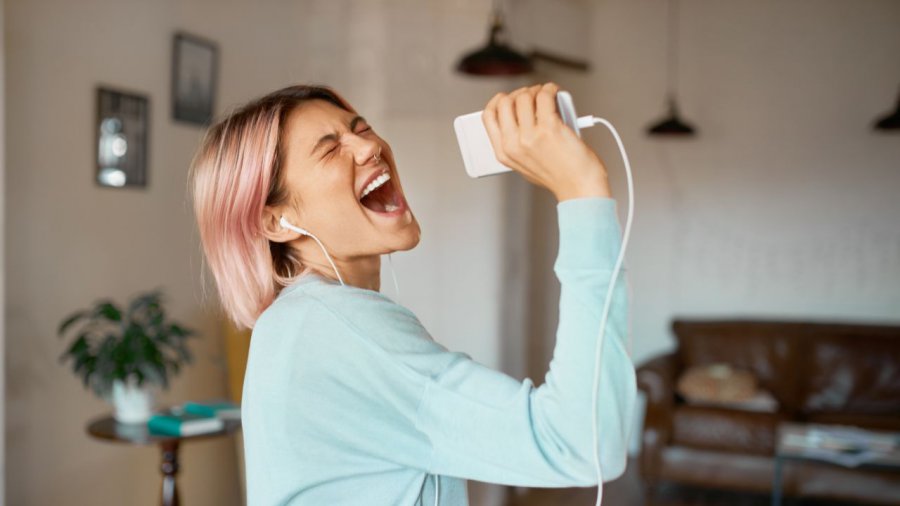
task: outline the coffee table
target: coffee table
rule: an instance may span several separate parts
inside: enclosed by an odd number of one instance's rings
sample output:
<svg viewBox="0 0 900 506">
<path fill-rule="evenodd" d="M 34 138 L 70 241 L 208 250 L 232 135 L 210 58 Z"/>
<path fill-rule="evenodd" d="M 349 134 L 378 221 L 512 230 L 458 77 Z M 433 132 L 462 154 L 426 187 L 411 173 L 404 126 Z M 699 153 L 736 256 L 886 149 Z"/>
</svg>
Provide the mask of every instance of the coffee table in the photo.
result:
<svg viewBox="0 0 900 506">
<path fill-rule="evenodd" d="M 771 505 L 781 506 L 783 491 L 782 475 L 785 462 L 789 460 L 808 460 L 828 463 L 851 468 L 862 466 L 884 467 L 894 469 L 900 469 L 900 432 L 876 431 L 849 426 L 789 423 L 781 423 L 778 428 Z"/>
</svg>

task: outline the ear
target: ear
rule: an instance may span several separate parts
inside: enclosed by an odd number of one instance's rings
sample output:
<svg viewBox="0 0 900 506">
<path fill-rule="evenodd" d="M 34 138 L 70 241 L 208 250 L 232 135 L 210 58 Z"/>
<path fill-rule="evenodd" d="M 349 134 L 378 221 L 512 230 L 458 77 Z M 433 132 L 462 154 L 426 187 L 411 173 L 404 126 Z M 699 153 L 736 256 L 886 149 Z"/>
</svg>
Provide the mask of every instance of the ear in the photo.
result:
<svg viewBox="0 0 900 506">
<path fill-rule="evenodd" d="M 280 206 L 276 207 L 266 206 L 263 211 L 261 226 L 262 233 L 270 241 L 282 243 L 288 242 L 296 239 L 301 236 L 297 232 L 281 226 L 280 221 L 283 214 L 289 222 L 296 225 L 296 220 L 292 219 L 293 214 L 289 214 Z"/>
</svg>

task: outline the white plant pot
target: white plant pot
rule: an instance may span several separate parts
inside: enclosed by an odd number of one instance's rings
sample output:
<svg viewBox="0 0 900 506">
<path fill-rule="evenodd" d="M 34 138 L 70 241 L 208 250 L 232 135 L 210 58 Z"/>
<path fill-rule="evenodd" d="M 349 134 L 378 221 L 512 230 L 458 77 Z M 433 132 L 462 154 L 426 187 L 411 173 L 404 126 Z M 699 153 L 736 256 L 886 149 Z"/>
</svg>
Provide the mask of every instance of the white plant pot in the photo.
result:
<svg viewBox="0 0 900 506">
<path fill-rule="evenodd" d="M 135 378 L 130 377 L 127 383 L 118 380 L 114 380 L 111 397 L 111 401 L 114 407 L 114 417 L 118 422 L 126 424 L 137 424 L 146 423 L 153 413 L 155 392 L 146 381 L 142 387 L 137 386 Z"/>
</svg>

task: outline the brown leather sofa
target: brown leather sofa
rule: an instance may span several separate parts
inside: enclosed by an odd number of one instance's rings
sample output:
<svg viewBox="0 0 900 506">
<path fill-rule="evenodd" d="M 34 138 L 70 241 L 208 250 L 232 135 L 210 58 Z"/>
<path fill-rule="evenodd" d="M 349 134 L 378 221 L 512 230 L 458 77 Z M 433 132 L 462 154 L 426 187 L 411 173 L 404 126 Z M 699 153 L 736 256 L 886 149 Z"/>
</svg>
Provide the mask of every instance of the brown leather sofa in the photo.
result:
<svg viewBox="0 0 900 506">
<path fill-rule="evenodd" d="M 707 487 L 768 493 L 772 488 L 777 424 L 784 421 L 851 425 L 866 428 L 900 431 L 900 326 L 732 320 L 702 321 L 675 320 L 672 325 L 677 344 L 675 351 L 656 357 L 638 368 L 638 385 L 648 398 L 642 435 L 641 472 L 652 493 L 658 493 L 661 482 L 673 482 Z M 786 495 L 857 501 L 876 504 L 900 504 L 900 470 L 851 468 L 810 461 L 786 461 L 782 484 Z M 779 403 L 774 412 L 755 412 L 720 406 L 705 406 L 688 403 L 676 391 L 677 380 L 686 368 L 724 362 L 754 373 L 761 388 L 768 390 Z"/>
</svg>

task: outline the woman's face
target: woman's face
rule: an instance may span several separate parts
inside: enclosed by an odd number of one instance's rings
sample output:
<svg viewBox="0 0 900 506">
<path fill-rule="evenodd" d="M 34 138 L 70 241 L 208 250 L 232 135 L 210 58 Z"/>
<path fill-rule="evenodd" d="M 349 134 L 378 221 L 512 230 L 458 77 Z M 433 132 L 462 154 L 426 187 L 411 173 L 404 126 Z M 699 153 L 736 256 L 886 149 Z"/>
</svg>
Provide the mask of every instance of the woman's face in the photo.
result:
<svg viewBox="0 0 900 506">
<path fill-rule="evenodd" d="M 333 257 L 344 260 L 411 249 L 419 242 L 420 228 L 404 196 L 390 147 L 363 118 L 324 100 L 315 99 L 304 102 L 289 114 L 282 141 L 286 149 L 283 174 L 291 202 L 280 210 L 293 225 L 306 229 L 320 239 Z"/>
</svg>

